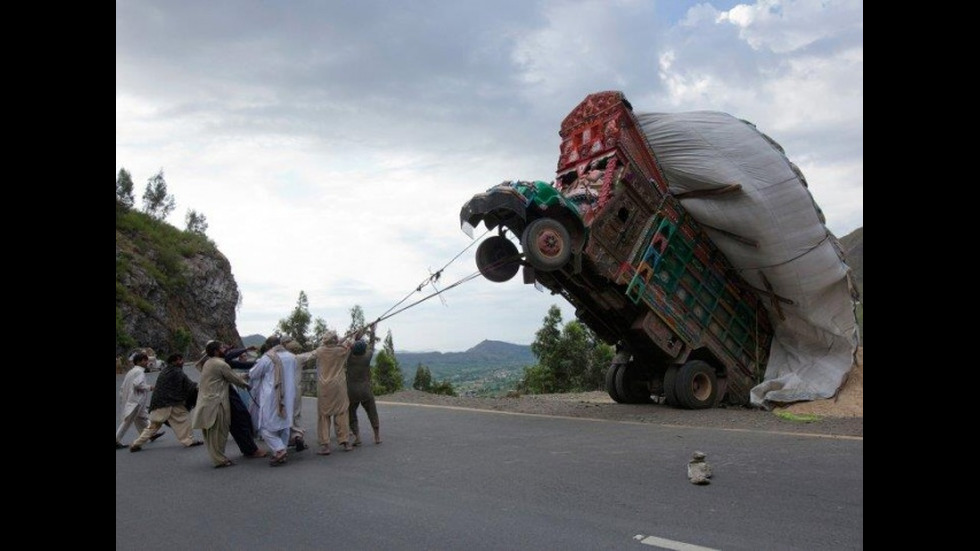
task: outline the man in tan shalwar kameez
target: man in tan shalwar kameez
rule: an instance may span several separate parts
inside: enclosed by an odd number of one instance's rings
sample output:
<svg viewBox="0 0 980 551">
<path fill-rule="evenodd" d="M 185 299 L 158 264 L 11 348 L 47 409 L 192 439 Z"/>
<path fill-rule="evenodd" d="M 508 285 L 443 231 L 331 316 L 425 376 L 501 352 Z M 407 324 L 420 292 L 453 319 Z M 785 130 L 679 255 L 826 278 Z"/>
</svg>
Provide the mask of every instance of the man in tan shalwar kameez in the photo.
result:
<svg viewBox="0 0 980 551">
<path fill-rule="evenodd" d="M 231 368 L 222 358 L 222 344 L 216 340 L 207 343 L 205 352 L 208 358 L 203 364 L 198 384 L 198 397 L 192 418 L 192 427 L 202 430 L 207 450 L 215 468 L 227 467 L 234 464 L 224 453 L 231 427 L 231 410 L 229 394 L 229 383 L 248 389 L 248 382 Z"/>
<path fill-rule="evenodd" d="M 317 455 L 330 455 L 330 427 L 332 418 L 337 441 L 346 452 L 353 449 L 349 441 L 349 427 L 347 382 L 345 365 L 351 350 L 352 340 L 340 341 L 335 331 L 328 330 L 322 338 L 321 345 L 315 350 L 317 381 L 317 433 L 320 449 Z"/>
</svg>

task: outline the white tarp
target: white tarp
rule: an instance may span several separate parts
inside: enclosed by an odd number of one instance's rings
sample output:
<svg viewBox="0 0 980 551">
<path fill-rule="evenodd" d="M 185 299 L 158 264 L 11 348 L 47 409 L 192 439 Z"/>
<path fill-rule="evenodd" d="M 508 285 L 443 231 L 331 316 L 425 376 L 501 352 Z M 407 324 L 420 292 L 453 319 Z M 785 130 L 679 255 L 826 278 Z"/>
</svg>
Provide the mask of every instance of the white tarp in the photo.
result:
<svg viewBox="0 0 980 551">
<path fill-rule="evenodd" d="M 768 408 L 774 404 L 830 398 L 836 394 L 852 367 L 859 340 L 850 273 L 837 239 L 825 226 L 823 215 L 814 201 L 798 168 L 786 158 L 781 147 L 751 124 L 722 112 L 699 111 L 682 113 L 636 113 L 640 126 L 663 168 L 671 192 L 676 195 L 697 190 L 714 190 L 739 183 L 742 190 L 718 195 L 681 198 L 682 205 L 702 226 L 747 282 L 757 290 L 770 315 L 775 334 L 763 382 L 751 390 L 751 403 Z M 766 281 L 776 296 L 792 302 L 779 302 L 782 318 L 772 304 Z"/>
</svg>

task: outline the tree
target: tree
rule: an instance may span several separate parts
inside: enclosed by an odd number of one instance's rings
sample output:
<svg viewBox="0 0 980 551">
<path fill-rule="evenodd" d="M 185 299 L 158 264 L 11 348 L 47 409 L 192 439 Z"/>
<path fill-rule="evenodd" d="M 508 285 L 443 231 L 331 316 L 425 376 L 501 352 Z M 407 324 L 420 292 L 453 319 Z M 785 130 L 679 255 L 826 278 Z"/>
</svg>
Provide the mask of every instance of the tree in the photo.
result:
<svg viewBox="0 0 980 551">
<path fill-rule="evenodd" d="M 324 334 L 328 331 L 328 327 L 325 321 L 322 318 L 318 317 L 314 320 L 313 331 L 313 336 L 311 342 L 311 346 L 320 343 Z"/>
<path fill-rule="evenodd" d="M 560 329 L 561 317 L 559 308 L 553 305 L 544 319 L 544 325 L 537 331 L 535 340 L 530 347 L 538 359 L 538 365 L 525 368 L 522 379 L 518 385 L 519 390 L 528 393 L 552 393 L 603 389 L 605 372 L 614 355 L 613 348 L 600 341 L 592 330 L 578 320 L 572 320 Z"/>
<path fill-rule="evenodd" d="M 121 168 L 117 176 L 116 185 L 116 197 L 117 203 L 128 209 L 132 208 L 134 204 L 134 184 L 130 174 L 126 169 Z"/>
<path fill-rule="evenodd" d="M 355 332 L 364 328 L 366 324 L 363 310 L 360 305 L 354 305 L 350 310 L 351 322 L 348 330 L 348 334 L 354 334 Z M 373 347 L 378 340 L 375 333 L 376 327 L 372 325 L 367 334 L 369 347 Z"/>
<path fill-rule="evenodd" d="M 432 376 L 430 370 L 420 362 L 417 367 L 415 378 L 412 385 L 413 389 L 427 392 L 431 390 L 432 386 Z"/>
<path fill-rule="evenodd" d="M 550 365 L 552 355 L 558 352 L 558 345 L 561 339 L 561 330 L 562 318 L 561 311 L 557 305 L 552 305 L 549 309 L 543 321 L 543 325 L 535 334 L 535 339 L 531 345 L 531 352 L 538 358 L 539 364 Z"/>
<path fill-rule="evenodd" d="M 403 388 L 403 376 L 395 356 L 392 336 L 389 330 L 385 339 L 383 348 L 378 354 L 375 361 L 375 365 L 372 378 L 374 391 L 375 395 L 381 395 L 395 392 Z"/>
<path fill-rule="evenodd" d="M 365 320 L 363 310 L 360 305 L 354 305 L 350 310 L 351 323 L 348 329 L 348 334 L 352 334 L 365 326 Z"/>
<path fill-rule="evenodd" d="M 143 212 L 158 220 L 164 220 L 176 207 L 174 196 L 168 194 L 163 168 L 157 174 L 148 179 L 143 196 Z"/>
<path fill-rule="evenodd" d="M 181 327 L 174 332 L 173 339 L 173 343 L 175 350 L 175 352 L 190 357 L 189 349 L 192 339 L 191 333 L 185 328 Z"/>
<path fill-rule="evenodd" d="M 586 328 L 580 321 L 572 320 L 563 327 L 559 346 L 557 352 L 551 356 L 551 368 L 555 374 L 555 378 L 560 392 L 581 390 L 584 385 L 584 381 L 589 365 L 589 353 L 592 345 L 589 341 L 586 332 Z"/>
<path fill-rule="evenodd" d="M 582 384 L 583 390 L 587 391 L 594 390 L 603 390 L 605 387 L 605 375 L 614 358 L 616 352 L 614 347 L 600 340 L 596 334 L 589 328 L 583 324 L 590 347 L 588 355 L 588 365 L 583 376 Z"/>
<path fill-rule="evenodd" d="M 291 335 L 302 347 L 305 350 L 309 349 L 310 336 L 308 335 L 308 331 L 311 320 L 307 295 L 301 289 L 296 306 L 288 317 L 279 321 L 276 330 L 281 334 Z"/>
<path fill-rule="evenodd" d="M 557 384 L 554 377 L 554 373 L 545 366 L 539 364 L 524 368 L 522 377 L 517 386 L 520 392 L 530 394 L 548 394 L 557 392 Z"/>
<path fill-rule="evenodd" d="M 185 219 L 186 227 L 186 231 L 203 235 L 205 235 L 208 228 L 208 225 L 205 216 L 193 209 L 189 209 L 186 214 Z"/>
<path fill-rule="evenodd" d="M 458 396 L 452 384 L 447 380 L 442 380 L 432 385 L 429 391 L 430 393 L 451 396 Z"/>
</svg>

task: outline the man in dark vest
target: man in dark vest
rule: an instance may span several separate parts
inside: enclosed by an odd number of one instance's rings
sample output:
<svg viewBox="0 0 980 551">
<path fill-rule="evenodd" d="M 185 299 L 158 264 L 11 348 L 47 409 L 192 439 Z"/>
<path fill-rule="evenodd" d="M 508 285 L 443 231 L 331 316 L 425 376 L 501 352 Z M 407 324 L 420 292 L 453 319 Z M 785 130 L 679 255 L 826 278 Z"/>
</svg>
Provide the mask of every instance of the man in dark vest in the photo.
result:
<svg viewBox="0 0 980 551">
<path fill-rule="evenodd" d="M 362 442 L 359 433 L 359 426 L 357 412 L 359 406 L 363 407 L 367 414 L 373 430 L 375 444 L 381 443 L 379 418 L 372 389 L 371 374 L 371 363 L 374 352 L 374 328 L 372 324 L 368 337 L 359 339 L 353 344 L 351 353 L 346 362 L 348 396 L 349 400 L 348 413 L 350 430 L 353 440 L 353 446 L 360 446 Z"/>
<path fill-rule="evenodd" d="M 194 439 L 189 414 L 185 404 L 189 395 L 196 392 L 198 386 L 183 371 L 183 356 L 179 354 L 171 354 L 167 359 L 166 364 L 158 376 L 149 404 L 149 425 L 130 446 L 131 453 L 141 451 L 144 444 L 160 437 L 163 433 L 158 431 L 166 422 L 172 428 L 176 437 L 184 447 L 191 447 L 203 444 L 201 440 Z"/>
</svg>

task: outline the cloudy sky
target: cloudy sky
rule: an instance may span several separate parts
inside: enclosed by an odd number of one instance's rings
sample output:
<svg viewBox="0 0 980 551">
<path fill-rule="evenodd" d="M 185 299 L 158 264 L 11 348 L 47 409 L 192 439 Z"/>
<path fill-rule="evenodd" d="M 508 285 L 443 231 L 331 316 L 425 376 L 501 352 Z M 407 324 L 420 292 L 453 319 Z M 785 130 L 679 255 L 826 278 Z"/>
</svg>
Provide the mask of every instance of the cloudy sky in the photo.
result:
<svg viewBox="0 0 980 551">
<path fill-rule="evenodd" d="M 280 1 L 116 0 L 116 167 L 133 175 L 137 207 L 148 179 L 161 171 L 177 206 L 167 221 L 183 229 L 188 209 L 205 215 L 208 235 L 228 258 L 242 295 L 237 321 L 240 335 L 270 334 L 306 292 L 311 315 L 342 331 L 350 324 L 349 308 L 360 304 L 369 322 L 405 307 L 476 272 L 473 241 L 459 229 L 459 209 L 470 197 L 504 180 L 552 180 L 558 159 L 560 122 L 588 93 L 620 89 L 638 112 L 723 111 L 752 122 L 779 143 L 802 170 L 832 232 L 839 237 L 863 226 L 863 0 L 761 0 L 756 2 L 656 0 L 415 0 L 408 2 L 365 0 Z M 529 345 L 552 303 L 561 307 L 566 323 L 575 317 L 565 300 L 522 283 L 520 275 L 503 284 L 475 278 L 393 315 L 378 324 L 382 335 L 390 330 L 397 350 L 463 351 L 486 339 Z M 442 268 L 439 283 L 416 289 Z"/>
</svg>

